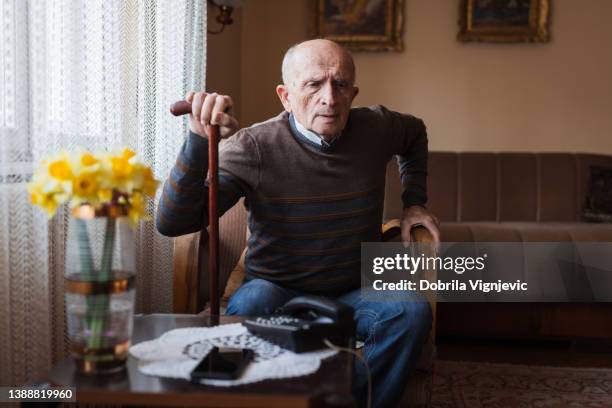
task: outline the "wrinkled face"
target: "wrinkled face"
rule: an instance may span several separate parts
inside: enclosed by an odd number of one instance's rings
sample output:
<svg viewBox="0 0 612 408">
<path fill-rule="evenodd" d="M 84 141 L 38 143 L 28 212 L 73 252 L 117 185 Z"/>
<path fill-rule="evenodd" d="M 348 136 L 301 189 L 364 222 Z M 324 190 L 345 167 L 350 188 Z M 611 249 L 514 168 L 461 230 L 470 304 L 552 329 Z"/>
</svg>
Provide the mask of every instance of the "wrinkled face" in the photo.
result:
<svg viewBox="0 0 612 408">
<path fill-rule="evenodd" d="M 292 68 L 289 73 L 287 84 L 277 86 L 277 91 L 286 110 L 293 113 L 298 121 L 308 129 L 329 140 L 342 131 L 346 124 L 352 102 L 358 91 L 354 84 L 354 73 L 352 61 L 347 53 L 336 47 L 323 46 L 304 50 L 297 50 L 293 59 Z"/>
</svg>

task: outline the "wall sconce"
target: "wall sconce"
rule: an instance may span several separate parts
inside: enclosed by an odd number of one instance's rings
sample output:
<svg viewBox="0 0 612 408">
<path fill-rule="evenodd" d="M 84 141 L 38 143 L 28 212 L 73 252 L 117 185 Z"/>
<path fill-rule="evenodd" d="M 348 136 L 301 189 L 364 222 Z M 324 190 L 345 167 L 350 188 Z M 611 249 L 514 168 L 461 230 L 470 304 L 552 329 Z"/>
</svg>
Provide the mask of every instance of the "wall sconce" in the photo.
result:
<svg viewBox="0 0 612 408">
<path fill-rule="evenodd" d="M 208 0 L 208 3 L 212 6 L 218 9 L 219 13 L 216 18 L 215 21 L 221 25 L 218 30 L 207 30 L 208 34 L 217 34 L 222 33 L 226 25 L 231 25 L 233 22 L 232 13 L 235 8 L 239 6 L 240 0 Z"/>
</svg>

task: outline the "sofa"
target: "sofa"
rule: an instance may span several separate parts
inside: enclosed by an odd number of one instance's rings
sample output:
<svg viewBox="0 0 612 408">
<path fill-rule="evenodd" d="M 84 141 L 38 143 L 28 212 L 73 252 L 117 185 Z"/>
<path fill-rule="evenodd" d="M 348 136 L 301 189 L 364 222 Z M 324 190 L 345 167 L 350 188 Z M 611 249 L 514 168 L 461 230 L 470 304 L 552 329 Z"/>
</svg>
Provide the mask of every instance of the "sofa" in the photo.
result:
<svg viewBox="0 0 612 408">
<path fill-rule="evenodd" d="M 583 222 L 583 209 L 586 201 L 591 167 L 596 166 L 612 169 L 612 156 L 592 154 L 549 153 L 430 152 L 428 179 L 428 208 L 438 216 L 441 222 L 441 234 L 443 242 L 612 242 L 612 223 Z M 450 303 L 438 303 L 438 334 L 445 336 L 511 338 L 545 338 L 574 339 L 578 337 L 591 338 L 612 338 L 612 326 L 608 323 L 612 312 L 611 303 L 527 303 L 506 304 Z M 392 218 L 401 209 L 401 203 L 392 199 L 398 192 L 389 187 L 385 218 Z M 398 181 L 396 172 L 388 172 L 388 187 L 396 186 Z M 540 270 L 530 270 L 523 273 L 546 273 Z M 525 269 L 531 268 L 526 258 Z"/>
</svg>

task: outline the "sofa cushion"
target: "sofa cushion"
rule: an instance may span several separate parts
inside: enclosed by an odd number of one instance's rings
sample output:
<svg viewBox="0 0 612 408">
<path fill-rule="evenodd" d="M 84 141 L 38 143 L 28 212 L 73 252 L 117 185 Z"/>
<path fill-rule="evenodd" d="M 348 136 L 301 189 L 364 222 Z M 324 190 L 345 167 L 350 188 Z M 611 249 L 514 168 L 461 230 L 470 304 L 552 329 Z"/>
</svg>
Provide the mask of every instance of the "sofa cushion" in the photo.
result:
<svg viewBox="0 0 612 408">
<path fill-rule="evenodd" d="M 612 224 L 592 224 L 576 222 L 544 222 L 540 223 L 526 222 L 443 222 L 440 226 L 440 231 L 443 242 L 563 242 L 567 241 L 582 242 L 612 242 Z"/>
<path fill-rule="evenodd" d="M 539 192 L 538 220 L 542 222 L 549 222 L 553 221 L 562 222 L 576 222 L 581 203 L 578 199 L 578 189 L 577 162 L 576 156 L 572 154 L 560 153 L 538 154 Z"/>
<path fill-rule="evenodd" d="M 458 191 L 458 176 L 457 178 L 458 156 L 456 153 L 448 153 L 441 152 L 429 155 L 428 164 L 428 181 L 427 185 L 429 198 L 427 206 L 435 213 L 440 220 L 445 221 L 453 221 L 457 219 L 458 201 L 459 196 Z"/>
<path fill-rule="evenodd" d="M 498 223 L 492 222 L 447 222 L 441 224 L 441 236 L 443 242 L 563 242 L 567 241 L 582 242 L 612 242 L 612 224 L 594 224 L 574 222 L 556 223 L 502 222 Z"/>
<path fill-rule="evenodd" d="M 537 169 L 537 164 L 536 155 L 525 153 L 505 153 L 499 155 L 499 221 L 537 221 L 538 190 Z"/>
<path fill-rule="evenodd" d="M 498 165 L 497 156 L 489 153 L 462 153 L 458 158 L 459 197 L 458 216 L 460 221 L 496 221 L 498 216 L 497 214 L 498 206 L 498 185 L 497 172 Z M 434 184 L 436 180 L 431 179 L 431 183 Z"/>
</svg>

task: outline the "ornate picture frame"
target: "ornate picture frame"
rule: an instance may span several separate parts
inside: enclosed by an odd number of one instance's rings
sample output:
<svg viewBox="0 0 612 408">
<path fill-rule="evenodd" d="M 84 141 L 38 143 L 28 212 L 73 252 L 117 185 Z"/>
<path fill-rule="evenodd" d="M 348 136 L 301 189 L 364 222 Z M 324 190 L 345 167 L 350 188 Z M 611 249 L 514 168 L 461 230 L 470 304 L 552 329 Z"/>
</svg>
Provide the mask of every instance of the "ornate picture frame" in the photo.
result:
<svg viewBox="0 0 612 408">
<path fill-rule="evenodd" d="M 470 41 L 493 42 L 548 42 L 550 38 L 548 24 L 550 9 L 550 0 L 461 0 L 460 11 L 460 31 L 457 37 L 460 41 L 466 42 Z"/>
<path fill-rule="evenodd" d="M 340 43 L 352 51 L 393 51 L 398 52 L 403 50 L 402 34 L 403 30 L 403 16 L 404 0 L 315 0 L 314 37 L 329 39 Z"/>
</svg>

